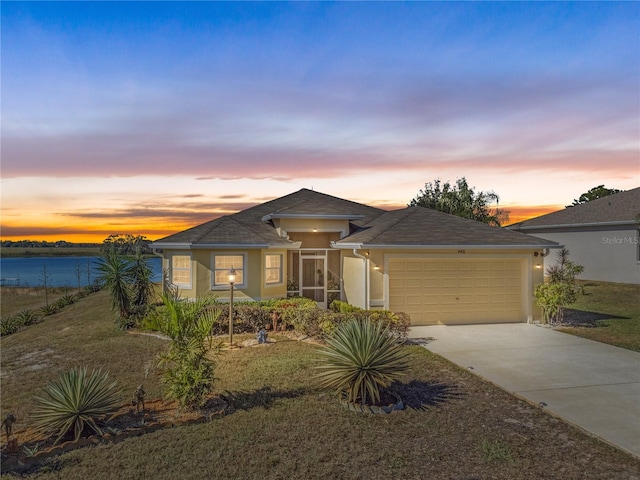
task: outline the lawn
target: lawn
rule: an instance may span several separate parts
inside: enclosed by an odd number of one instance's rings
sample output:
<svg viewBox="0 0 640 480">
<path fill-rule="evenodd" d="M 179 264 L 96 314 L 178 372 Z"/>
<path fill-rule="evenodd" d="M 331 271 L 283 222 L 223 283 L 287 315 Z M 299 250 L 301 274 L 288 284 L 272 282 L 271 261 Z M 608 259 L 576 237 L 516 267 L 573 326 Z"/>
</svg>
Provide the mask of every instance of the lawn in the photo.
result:
<svg viewBox="0 0 640 480">
<path fill-rule="evenodd" d="M 640 461 L 591 437 L 418 346 L 409 346 L 412 369 L 399 388 L 407 406 L 406 411 L 385 415 L 356 414 L 341 407 L 333 397 L 320 391 L 313 380 L 318 346 L 276 335 L 273 345 L 227 351 L 218 360 L 216 391 L 224 393 L 234 406 L 233 412 L 204 424 L 168 429 L 110 445 L 81 449 L 61 456 L 26 477 L 34 479 L 158 479 L 299 479 L 409 479 L 418 478 L 451 479 L 637 479 L 640 474 Z M 84 298 L 38 324 L 2 339 L 2 416 L 11 411 L 17 414 L 20 428 L 28 423 L 32 394 L 56 374 L 77 364 L 108 369 L 121 386 L 124 404 L 137 384 L 143 382 L 150 398 L 161 396 L 162 388 L 151 366 L 155 355 L 167 346 L 166 342 L 154 337 L 127 334 L 114 329 L 107 295 L 102 292 Z"/>
<path fill-rule="evenodd" d="M 0 314 L 3 318 L 15 315 L 24 310 L 38 311 L 42 307 L 46 305 L 47 301 L 51 304 L 61 297 L 68 294 L 72 295 L 77 293 L 78 289 L 63 287 L 48 287 L 47 292 L 48 300 L 45 296 L 45 291 L 44 287 L 16 287 L 0 286 Z"/>
<path fill-rule="evenodd" d="M 640 352 L 640 285 L 585 281 L 580 281 L 583 293 L 578 295 L 578 300 L 567 313 L 567 323 L 572 326 L 564 326 L 556 328 L 560 331 Z"/>
</svg>

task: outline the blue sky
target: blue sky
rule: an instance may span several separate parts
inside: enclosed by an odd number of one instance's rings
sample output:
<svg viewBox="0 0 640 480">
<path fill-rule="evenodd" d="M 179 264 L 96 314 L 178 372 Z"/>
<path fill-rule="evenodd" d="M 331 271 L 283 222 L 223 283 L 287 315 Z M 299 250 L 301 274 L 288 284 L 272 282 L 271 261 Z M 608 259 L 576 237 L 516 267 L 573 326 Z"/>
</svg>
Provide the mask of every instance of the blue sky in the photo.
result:
<svg viewBox="0 0 640 480">
<path fill-rule="evenodd" d="M 137 228 L 152 238 L 304 187 L 387 208 L 404 206 L 428 180 L 466 178 L 480 190 L 495 190 L 514 214 L 548 211 L 565 205 L 596 184 L 626 189 L 640 184 L 640 4 L 633 2 L 325 2 L 321 3 L 237 2 L 2 2 L 2 236 L 81 235 L 80 227 L 100 235 Z"/>
</svg>

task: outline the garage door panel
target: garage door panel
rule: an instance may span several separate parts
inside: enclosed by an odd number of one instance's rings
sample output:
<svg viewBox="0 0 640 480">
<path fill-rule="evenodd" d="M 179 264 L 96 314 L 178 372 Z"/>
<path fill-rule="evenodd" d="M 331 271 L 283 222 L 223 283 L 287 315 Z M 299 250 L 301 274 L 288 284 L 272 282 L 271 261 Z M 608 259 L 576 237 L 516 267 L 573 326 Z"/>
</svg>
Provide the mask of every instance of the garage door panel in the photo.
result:
<svg viewBox="0 0 640 480">
<path fill-rule="evenodd" d="M 474 286 L 474 279 L 472 278 L 459 278 L 458 282 L 458 286 L 464 288 L 469 288 Z"/>
<path fill-rule="evenodd" d="M 392 311 L 403 311 L 409 314 L 413 325 L 445 323 L 486 323 L 523 321 L 523 261 L 519 259 L 435 259 L 390 259 L 388 266 L 389 282 L 389 306 Z"/>
</svg>

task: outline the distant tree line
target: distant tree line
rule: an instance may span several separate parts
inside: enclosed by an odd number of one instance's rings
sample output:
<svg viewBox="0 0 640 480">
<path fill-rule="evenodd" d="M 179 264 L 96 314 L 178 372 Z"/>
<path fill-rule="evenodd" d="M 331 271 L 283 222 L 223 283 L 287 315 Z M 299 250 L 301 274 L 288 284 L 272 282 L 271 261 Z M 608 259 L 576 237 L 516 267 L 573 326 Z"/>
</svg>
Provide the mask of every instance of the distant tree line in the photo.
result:
<svg viewBox="0 0 640 480">
<path fill-rule="evenodd" d="M 4 240 L 0 242 L 1 248 L 69 248 L 73 247 L 90 248 L 97 248 L 102 244 L 96 243 L 74 243 L 62 240 L 54 241 L 56 242 L 32 240 L 20 240 L 16 241 L 8 240 Z"/>
</svg>

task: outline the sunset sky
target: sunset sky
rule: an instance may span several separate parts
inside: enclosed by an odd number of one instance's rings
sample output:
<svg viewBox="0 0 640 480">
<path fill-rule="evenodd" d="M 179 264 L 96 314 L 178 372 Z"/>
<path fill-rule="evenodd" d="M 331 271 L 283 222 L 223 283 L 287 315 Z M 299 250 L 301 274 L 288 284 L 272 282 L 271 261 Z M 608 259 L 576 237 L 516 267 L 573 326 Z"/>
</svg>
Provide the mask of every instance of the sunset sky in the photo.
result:
<svg viewBox="0 0 640 480">
<path fill-rule="evenodd" d="M 402 208 L 429 182 L 437 178 L 453 181 L 463 176 L 479 190 L 495 190 L 514 221 L 562 208 L 590 188 L 599 185 L 626 190 L 640 186 L 640 2 L 472 2 L 216 3 L 202 2 L 1 2 L 1 239 L 101 241 L 112 233 L 134 233 L 156 239 L 194 225 L 305 188 L 384 208 Z"/>
</svg>

